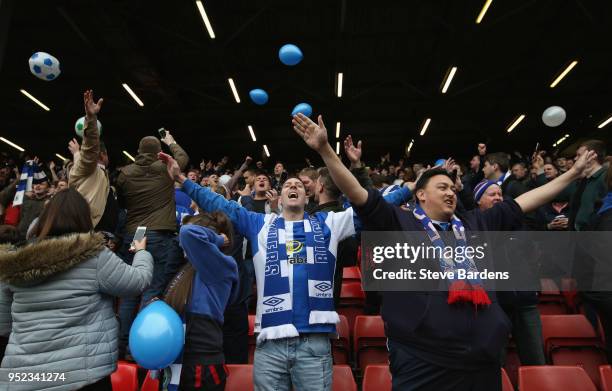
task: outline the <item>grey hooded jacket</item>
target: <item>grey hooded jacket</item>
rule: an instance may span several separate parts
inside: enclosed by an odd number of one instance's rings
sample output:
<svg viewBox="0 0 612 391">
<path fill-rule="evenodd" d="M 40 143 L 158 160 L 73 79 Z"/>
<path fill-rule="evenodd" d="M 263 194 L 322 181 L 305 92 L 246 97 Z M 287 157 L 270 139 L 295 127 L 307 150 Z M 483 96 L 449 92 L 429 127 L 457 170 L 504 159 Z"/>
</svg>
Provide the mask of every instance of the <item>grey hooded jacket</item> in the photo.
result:
<svg viewBox="0 0 612 391">
<path fill-rule="evenodd" d="M 15 249 L 7 246 L 0 246 L 0 335 L 10 337 L 0 369 L 0 390 L 76 390 L 88 384 L 94 383 L 116 370 L 118 354 L 117 346 L 119 326 L 113 308 L 113 296 L 137 296 L 150 284 L 153 270 L 153 258 L 147 251 L 140 251 L 135 254 L 132 266 L 128 265 L 104 246 L 104 238 L 100 233 L 67 235 L 48 239 Z M 30 372 L 61 373 L 65 379 L 54 382 L 19 383 L 6 381 L 9 372 L 16 373 Z"/>
</svg>

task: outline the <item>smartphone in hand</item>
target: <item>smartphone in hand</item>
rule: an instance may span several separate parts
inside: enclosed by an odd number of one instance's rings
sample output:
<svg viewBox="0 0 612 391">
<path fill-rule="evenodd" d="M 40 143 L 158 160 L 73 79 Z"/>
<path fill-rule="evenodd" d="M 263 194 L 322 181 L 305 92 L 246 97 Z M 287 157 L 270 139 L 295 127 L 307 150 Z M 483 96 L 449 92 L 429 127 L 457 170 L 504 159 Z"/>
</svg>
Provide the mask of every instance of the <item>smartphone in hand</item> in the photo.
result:
<svg viewBox="0 0 612 391">
<path fill-rule="evenodd" d="M 135 247 L 134 242 L 142 240 L 145 236 L 146 230 L 146 226 L 139 226 L 136 231 L 132 242 L 130 246 L 130 251 L 133 252 L 135 251 Z"/>
<path fill-rule="evenodd" d="M 158 129 L 159 137 L 162 139 L 166 137 L 166 132 L 165 128 L 161 127 L 163 128 Z"/>
</svg>

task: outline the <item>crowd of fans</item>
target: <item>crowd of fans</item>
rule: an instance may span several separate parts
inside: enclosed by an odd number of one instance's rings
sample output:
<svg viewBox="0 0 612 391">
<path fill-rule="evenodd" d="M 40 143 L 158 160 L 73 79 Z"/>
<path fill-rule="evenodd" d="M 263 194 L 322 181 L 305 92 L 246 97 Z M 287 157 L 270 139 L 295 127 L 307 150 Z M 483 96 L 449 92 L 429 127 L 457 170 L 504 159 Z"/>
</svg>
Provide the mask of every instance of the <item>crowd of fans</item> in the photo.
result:
<svg viewBox="0 0 612 391">
<path fill-rule="evenodd" d="M 463 161 L 452 157 L 435 167 L 436 151 L 431 151 L 432 161 L 412 162 L 407 156 L 393 160 L 389 154 L 367 166 L 361 156 L 367 154 L 367 139 L 355 145 L 349 135 L 343 149 L 351 165 L 348 170 L 329 147 L 322 118 L 317 124 L 300 115 L 293 118 L 293 127 L 306 144 L 322 156 L 324 167 L 307 164 L 290 171 L 281 161 L 270 167 L 247 156 L 241 164 L 227 157 L 216 163 L 204 160 L 196 165 L 168 130 L 164 138 L 143 137 L 134 163 L 110 171 L 108 155 L 95 123 L 103 102 L 94 100 L 92 90 L 84 93 L 86 120 L 83 139 L 68 142 L 72 158 L 60 165 L 30 156 L 0 156 L 0 240 L 5 243 L 0 254 L 0 332 L 6 345 L 1 368 L 28 369 L 46 366 L 71 373 L 65 389 L 110 389 L 110 378 L 118 358 L 130 359 L 128 335 L 136 311 L 156 299 L 166 300 L 186 322 L 186 340 L 177 375 L 166 373 L 167 383 L 186 389 L 224 389 L 227 363 L 248 362 L 248 302 L 257 302 L 255 331 L 258 335 L 254 378 L 256 390 L 288 389 L 330 390 L 332 359 L 328 342 L 339 316 L 333 310 L 339 299 L 343 267 L 358 265 L 359 231 L 424 230 L 419 221 L 431 221 L 435 229 L 565 231 L 612 230 L 612 175 L 603 141 L 583 141 L 574 156 L 553 156 L 539 150 L 531 155 L 489 151 L 484 143 L 474 144 L 474 154 Z M 488 292 L 478 297 L 476 287 L 471 298 L 435 296 L 428 299 L 410 292 L 366 292 L 366 314 L 381 313 L 386 323 L 394 386 L 400 389 L 452 379 L 454 389 L 498 389 L 500 361 L 510 331 L 514 336 L 523 365 L 545 365 L 536 292 Z M 584 299 L 599 313 L 605 333 L 612 337 L 612 294 L 583 292 Z M 449 337 L 449 323 L 466 315 L 472 318 L 472 332 Z M 332 292 L 315 299 L 311 293 L 314 281 L 328 281 Z M 475 304 L 462 307 L 463 315 L 441 309 L 466 301 Z M 134 242 L 133 236 L 138 226 L 147 226 L 146 239 Z M 265 309 L 271 297 L 283 301 L 272 314 Z M 499 326 L 500 309 L 511 319 L 511 328 Z M 429 335 L 416 326 L 429 320 Z M 317 240 L 323 240 L 323 253 L 318 253 Z"/>
</svg>

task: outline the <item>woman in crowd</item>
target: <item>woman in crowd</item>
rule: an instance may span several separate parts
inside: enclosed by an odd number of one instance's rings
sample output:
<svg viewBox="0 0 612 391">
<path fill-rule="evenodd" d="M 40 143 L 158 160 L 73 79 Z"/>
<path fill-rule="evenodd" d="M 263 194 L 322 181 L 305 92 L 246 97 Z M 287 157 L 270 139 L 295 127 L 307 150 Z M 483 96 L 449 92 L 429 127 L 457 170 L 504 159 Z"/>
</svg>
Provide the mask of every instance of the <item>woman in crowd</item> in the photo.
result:
<svg viewBox="0 0 612 391">
<path fill-rule="evenodd" d="M 133 265 L 128 265 L 106 248 L 103 234 L 93 232 L 89 204 L 73 187 L 58 192 L 45 207 L 34 230 L 36 238 L 31 244 L 17 248 L 6 245 L 0 246 L 0 335 L 10 337 L 1 366 L 6 372 L 55 373 L 62 376 L 54 383 L 39 381 L 21 384 L 19 390 L 35 390 L 51 388 L 59 391 L 78 390 L 112 390 L 110 375 L 116 370 L 118 353 L 117 346 L 119 326 L 113 310 L 113 296 L 137 296 L 150 284 L 153 266 L 151 255 L 145 250 L 146 238 L 133 244 L 136 250 Z"/>
<path fill-rule="evenodd" d="M 171 385 L 175 390 L 178 385 L 181 391 L 190 390 L 198 390 L 215 391 L 224 389 L 227 375 L 224 363 L 223 334 L 224 312 L 228 304 L 232 303 L 238 291 L 238 267 L 234 259 L 228 255 L 232 249 L 233 233 L 232 223 L 226 215 L 220 212 L 209 213 L 203 212 L 196 216 L 187 216 L 179 233 L 180 243 L 189 261 L 169 284 L 165 299 L 182 317 L 186 325 L 185 345 L 183 349 L 182 366 L 172 365 L 172 383 L 179 378 L 181 383 Z M 175 372 L 180 371 L 180 376 Z"/>
</svg>

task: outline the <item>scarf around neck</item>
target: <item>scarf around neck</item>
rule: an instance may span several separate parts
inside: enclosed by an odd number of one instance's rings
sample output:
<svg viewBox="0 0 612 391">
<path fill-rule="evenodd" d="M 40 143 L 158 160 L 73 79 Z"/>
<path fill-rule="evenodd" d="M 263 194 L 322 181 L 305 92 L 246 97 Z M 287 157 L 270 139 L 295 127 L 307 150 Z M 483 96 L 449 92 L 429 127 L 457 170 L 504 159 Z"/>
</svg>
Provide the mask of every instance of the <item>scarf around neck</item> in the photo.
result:
<svg viewBox="0 0 612 391">
<path fill-rule="evenodd" d="M 259 340 L 293 337 L 300 335 L 293 323 L 293 310 L 289 276 L 288 253 L 294 254 L 299 253 L 298 249 L 293 248 L 285 230 L 285 219 L 280 216 L 271 221 L 266 240 L 266 262 L 264 270 L 264 289 L 261 310 L 261 332 L 258 338 Z M 335 268 L 335 258 L 329 255 L 321 223 L 316 218 L 305 213 L 304 219 L 305 249 L 308 284 L 309 324 L 337 324 L 340 319 L 334 310 L 333 291 L 333 279 Z M 290 222 L 294 224 L 301 222 Z"/>
<path fill-rule="evenodd" d="M 478 270 L 474 263 L 473 258 L 467 257 L 462 263 L 452 259 L 441 257 L 439 260 L 440 270 L 443 272 L 452 272 L 452 278 L 448 278 L 449 287 L 448 304 L 452 304 L 462 302 L 468 302 L 478 306 L 487 306 L 492 303 L 486 291 L 483 287 L 482 282 L 477 276 Z M 413 211 L 414 216 L 421 223 L 431 242 L 435 247 L 440 248 L 443 254 L 446 246 L 442 238 L 436 229 L 432 221 L 426 214 L 421 207 L 417 204 Z M 467 244 L 464 225 L 454 214 L 451 219 L 451 226 L 456 242 L 455 250 L 459 247 L 465 247 Z M 456 271 L 460 269 L 464 269 L 468 276 L 476 275 L 476 278 L 458 279 Z"/>
</svg>

